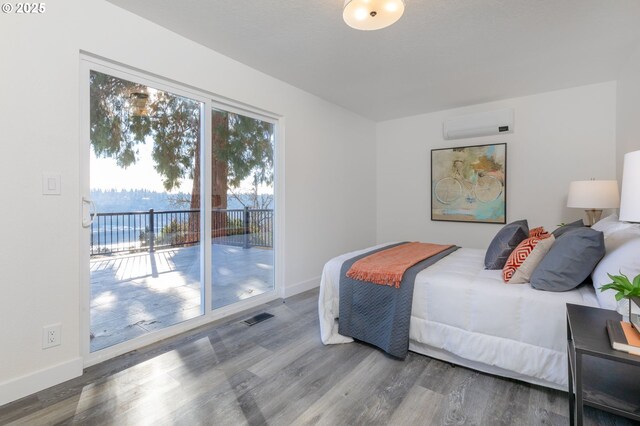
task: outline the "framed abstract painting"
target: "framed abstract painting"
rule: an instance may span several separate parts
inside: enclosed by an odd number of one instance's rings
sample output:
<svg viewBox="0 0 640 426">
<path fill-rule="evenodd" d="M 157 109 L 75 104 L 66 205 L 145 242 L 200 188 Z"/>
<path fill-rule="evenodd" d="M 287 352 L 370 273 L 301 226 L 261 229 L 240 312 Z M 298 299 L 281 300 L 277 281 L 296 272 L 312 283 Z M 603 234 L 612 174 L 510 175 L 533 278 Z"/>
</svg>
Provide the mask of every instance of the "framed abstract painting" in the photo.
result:
<svg viewBox="0 0 640 426">
<path fill-rule="evenodd" d="M 479 223 L 489 223 L 506 224 L 506 188 L 507 150 L 506 143 L 502 143 L 431 150 L 431 221 L 449 221 Z"/>
</svg>

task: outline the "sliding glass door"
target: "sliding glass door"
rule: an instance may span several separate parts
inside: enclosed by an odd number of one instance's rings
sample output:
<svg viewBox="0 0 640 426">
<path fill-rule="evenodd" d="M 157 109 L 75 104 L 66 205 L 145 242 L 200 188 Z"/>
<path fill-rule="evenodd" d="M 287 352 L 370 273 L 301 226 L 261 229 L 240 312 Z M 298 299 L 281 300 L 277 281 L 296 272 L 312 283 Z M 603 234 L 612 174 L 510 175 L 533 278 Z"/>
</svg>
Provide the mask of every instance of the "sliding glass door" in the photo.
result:
<svg viewBox="0 0 640 426">
<path fill-rule="evenodd" d="M 202 102 L 142 84 L 92 70 L 90 74 L 90 197 L 96 207 L 90 227 L 90 347 L 93 352 L 161 328 L 167 327 L 203 314 L 202 296 L 200 218 L 200 172 L 202 160 L 199 147 L 202 131 L 204 106 Z"/>
<path fill-rule="evenodd" d="M 214 108 L 211 112 L 212 192 L 211 232 L 212 240 L 212 308 L 218 308 L 274 290 L 274 186 L 274 123 L 227 110 Z"/>
<path fill-rule="evenodd" d="M 82 183 L 83 237 L 88 249 L 83 257 L 85 281 L 87 353 L 122 353 L 144 344 L 241 309 L 253 298 L 257 302 L 275 297 L 275 151 L 276 119 L 215 102 L 209 96 L 96 60 L 83 60 L 83 168 L 86 181 Z"/>
</svg>

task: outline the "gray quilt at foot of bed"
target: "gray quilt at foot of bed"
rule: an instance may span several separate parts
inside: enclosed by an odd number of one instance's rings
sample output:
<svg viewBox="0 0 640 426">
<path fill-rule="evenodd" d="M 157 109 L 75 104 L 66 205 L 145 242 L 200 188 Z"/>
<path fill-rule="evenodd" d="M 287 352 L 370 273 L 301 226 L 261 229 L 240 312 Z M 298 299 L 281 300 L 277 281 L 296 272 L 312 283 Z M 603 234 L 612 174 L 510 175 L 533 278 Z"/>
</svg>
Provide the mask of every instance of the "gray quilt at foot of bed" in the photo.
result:
<svg viewBox="0 0 640 426">
<path fill-rule="evenodd" d="M 380 285 L 353 279 L 346 276 L 347 272 L 356 261 L 377 252 L 400 245 L 405 243 L 397 243 L 374 250 L 355 257 L 344 262 L 341 268 L 339 289 L 340 293 L 339 306 L 339 334 L 346 336 L 374 345 L 389 354 L 402 359 L 406 357 L 409 345 L 409 328 L 415 279 L 418 273 L 458 249 L 460 247 L 455 246 L 424 260 L 409 268 L 404 274 L 399 289 L 392 286 Z"/>
</svg>

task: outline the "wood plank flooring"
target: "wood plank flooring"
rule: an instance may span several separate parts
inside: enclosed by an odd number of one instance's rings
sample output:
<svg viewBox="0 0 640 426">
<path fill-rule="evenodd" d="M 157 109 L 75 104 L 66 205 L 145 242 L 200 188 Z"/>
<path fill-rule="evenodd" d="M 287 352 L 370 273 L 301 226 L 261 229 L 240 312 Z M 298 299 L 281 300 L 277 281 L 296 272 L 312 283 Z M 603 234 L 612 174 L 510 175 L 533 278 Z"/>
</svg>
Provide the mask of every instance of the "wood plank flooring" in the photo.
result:
<svg viewBox="0 0 640 426">
<path fill-rule="evenodd" d="M 33 425 L 311 425 L 568 425 L 568 401 L 565 393 L 477 372 L 412 353 L 403 361 L 391 359 L 376 349 L 359 343 L 325 346 L 320 342 L 317 312 L 317 289 L 283 301 L 277 301 L 136 351 L 87 369 L 83 376 L 12 403 L 0 408 L 0 424 Z M 587 408 L 585 425 L 626 425 L 633 424 L 625 419 Z M 240 321 L 263 310 L 276 316 L 250 327 Z"/>
</svg>

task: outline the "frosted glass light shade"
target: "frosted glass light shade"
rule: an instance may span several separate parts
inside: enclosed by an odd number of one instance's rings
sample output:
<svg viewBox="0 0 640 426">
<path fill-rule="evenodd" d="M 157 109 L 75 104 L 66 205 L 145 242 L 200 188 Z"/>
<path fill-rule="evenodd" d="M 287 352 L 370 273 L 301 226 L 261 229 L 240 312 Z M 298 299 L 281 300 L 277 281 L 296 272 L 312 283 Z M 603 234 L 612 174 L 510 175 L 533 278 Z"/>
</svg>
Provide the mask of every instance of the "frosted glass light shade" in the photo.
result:
<svg viewBox="0 0 640 426">
<path fill-rule="evenodd" d="M 377 30 L 391 25 L 397 21 L 403 15 L 404 9 L 404 0 L 345 0 L 343 14 L 343 19 L 350 27 L 361 30 Z"/>
<path fill-rule="evenodd" d="M 640 151 L 636 151 L 625 154 L 624 159 L 622 186 L 622 191 L 619 217 L 620 221 L 635 222 L 640 222 Z"/>
<path fill-rule="evenodd" d="M 600 181 L 592 180 L 587 181 L 575 181 L 570 183 L 567 206 L 571 208 L 598 209 L 617 208 L 620 204 L 620 198 L 618 190 L 618 184 L 616 180 L 604 180 Z"/>
</svg>

